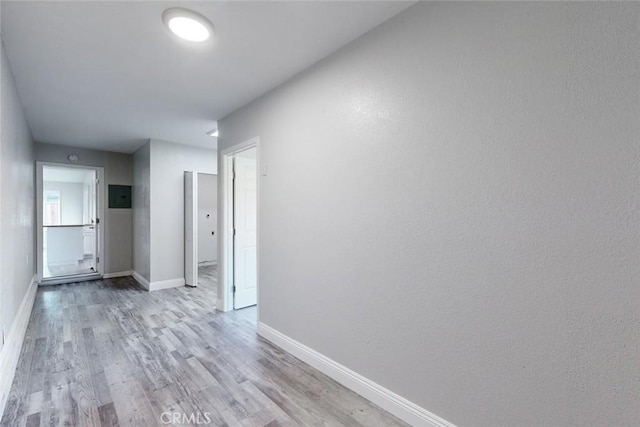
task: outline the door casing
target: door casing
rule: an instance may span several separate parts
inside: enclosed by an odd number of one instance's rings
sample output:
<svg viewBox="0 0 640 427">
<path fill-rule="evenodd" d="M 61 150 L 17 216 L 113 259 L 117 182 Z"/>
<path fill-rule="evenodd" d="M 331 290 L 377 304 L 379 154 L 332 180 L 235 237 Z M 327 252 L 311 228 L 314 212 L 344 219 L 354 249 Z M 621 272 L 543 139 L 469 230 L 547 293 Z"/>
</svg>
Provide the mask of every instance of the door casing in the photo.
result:
<svg viewBox="0 0 640 427">
<path fill-rule="evenodd" d="M 196 287 L 198 282 L 198 185 L 197 172 L 189 171 L 184 171 L 184 186 L 185 208 L 184 212 L 185 260 L 185 286 Z"/>
<path fill-rule="evenodd" d="M 256 196 L 257 216 L 258 220 L 256 229 L 257 295 L 258 302 L 257 307 L 257 318 L 259 323 L 260 315 L 260 196 L 261 177 L 264 173 L 259 137 L 255 137 L 220 151 L 221 168 L 219 175 L 219 180 L 221 200 L 219 211 L 219 227 L 220 237 L 218 241 L 219 247 L 219 266 L 218 279 L 219 285 L 218 292 L 217 309 L 224 312 L 233 310 L 233 280 L 234 262 L 233 255 L 234 251 L 233 242 L 233 158 L 237 153 L 255 147 L 257 160 L 257 189 Z"/>
</svg>

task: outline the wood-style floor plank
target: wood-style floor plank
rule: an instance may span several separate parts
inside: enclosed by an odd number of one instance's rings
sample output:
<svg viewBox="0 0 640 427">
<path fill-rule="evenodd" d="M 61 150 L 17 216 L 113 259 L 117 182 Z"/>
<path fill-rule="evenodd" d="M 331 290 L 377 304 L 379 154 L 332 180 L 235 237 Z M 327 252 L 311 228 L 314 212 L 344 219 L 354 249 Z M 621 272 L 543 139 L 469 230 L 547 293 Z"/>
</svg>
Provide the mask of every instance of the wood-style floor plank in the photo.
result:
<svg viewBox="0 0 640 427">
<path fill-rule="evenodd" d="M 129 426 L 192 425 L 277 427 L 310 426 L 405 426 L 401 421 L 337 383 L 313 368 L 257 336 L 255 307 L 223 314 L 215 310 L 216 292 L 215 267 L 203 267 L 201 271 L 197 288 L 177 288 L 148 293 L 129 277 L 39 288 L 11 391 L 0 427 L 29 426 Z"/>
</svg>

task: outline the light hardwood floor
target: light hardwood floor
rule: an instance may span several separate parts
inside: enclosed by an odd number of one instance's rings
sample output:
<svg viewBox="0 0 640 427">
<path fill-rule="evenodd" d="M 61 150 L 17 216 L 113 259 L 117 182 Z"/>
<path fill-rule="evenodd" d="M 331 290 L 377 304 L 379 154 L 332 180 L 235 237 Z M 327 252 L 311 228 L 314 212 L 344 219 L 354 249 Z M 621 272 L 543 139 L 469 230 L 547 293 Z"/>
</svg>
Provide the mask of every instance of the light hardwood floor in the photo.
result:
<svg viewBox="0 0 640 427">
<path fill-rule="evenodd" d="M 99 426 L 128 425 L 132 426 L 189 425 L 240 426 L 400 426 L 405 424 L 309 366 L 257 336 L 255 331 L 256 309 L 252 308 L 226 313 L 215 312 L 215 269 L 203 269 L 198 288 L 176 288 L 148 293 L 130 277 L 39 288 L 9 399 L 0 426 L 43 425 Z"/>
</svg>

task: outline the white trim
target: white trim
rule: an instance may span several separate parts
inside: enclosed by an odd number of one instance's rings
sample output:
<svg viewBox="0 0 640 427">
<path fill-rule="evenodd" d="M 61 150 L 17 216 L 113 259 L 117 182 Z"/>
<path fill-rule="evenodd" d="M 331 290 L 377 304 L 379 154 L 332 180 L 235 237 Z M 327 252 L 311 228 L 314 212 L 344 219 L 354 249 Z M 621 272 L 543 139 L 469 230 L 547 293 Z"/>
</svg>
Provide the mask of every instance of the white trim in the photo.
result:
<svg viewBox="0 0 640 427">
<path fill-rule="evenodd" d="M 107 273 L 103 275 L 103 279 L 107 279 L 121 277 L 131 276 L 133 272 L 129 271 L 121 271 L 119 272 Z"/>
<path fill-rule="evenodd" d="M 36 162 L 36 209 L 35 213 L 36 217 L 36 273 L 38 281 L 42 281 L 43 275 L 43 214 L 44 216 L 43 207 L 43 164 L 40 162 Z"/>
<path fill-rule="evenodd" d="M 143 276 L 136 272 L 137 271 L 131 270 L 131 274 L 136 281 L 146 289 L 149 290 L 150 288 L 150 283 Z"/>
<path fill-rule="evenodd" d="M 172 279 L 160 281 L 151 281 L 149 287 L 149 291 L 153 291 L 172 288 L 185 286 L 185 278 L 175 278 L 177 279 Z"/>
<path fill-rule="evenodd" d="M 63 284 L 74 283 L 78 283 L 96 280 L 102 279 L 104 277 L 97 273 L 92 273 L 88 274 L 66 276 L 60 276 L 53 278 L 42 279 L 39 283 L 39 286 L 49 286 Z"/>
<path fill-rule="evenodd" d="M 85 169 L 97 171 L 98 186 L 97 184 L 96 216 L 101 221 L 96 226 L 98 232 L 96 236 L 97 240 L 97 256 L 101 259 L 96 265 L 96 273 L 101 274 L 106 263 L 104 240 L 106 220 L 105 209 L 105 194 L 106 182 L 105 178 L 104 167 L 89 166 L 85 165 L 36 161 L 36 228 L 36 260 L 37 280 L 40 282 L 43 278 L 43 214 L 43 166 L 52 166 Z"/>
<path fill-rule="evenodd" d="M 233 283 L 233 239 L 228 230 L 232 228 L 233 221 L 232 198 L 233 190 L 232 177 L 233 169 L 232 165 L 233 157 L 222 152 L 220 157 L 221 161 L 220 182 L 222 186 L 222 204 L 218 207 L 219 217 L 219 246 L 221 246 L 219 253 L 220 264 L 218 269 L 219 283 L 220 283 L 216 306 L 218 310 L 225 312 L 233 309 L 233 294 L 231 290 Z"/>
<path fill-rule="evenodd" d="M 172 288 L 185 286 L 185 278 L 179 278 L 160 281 L 149 281 L 132 269 L 131 276 L 146 289 L 151 292 L 153 291 Z"/>
<path fill-rule="evenodd" d="M 0 352 L 0 419 L 1 419 L 8 399 L 23 343 L 37 292 L 37 276 L 34 275 L 19 308 L 8 335 L 4 346 Z"/>
<path fill-rule="evenodd" d="M 402 420 L 415 427 L 454 427 L 456 426 L 421 407 L 327 357 L 274 329 L 263 323 L 258 322 L 258 334 L 269 341 L 332 378 L 344 386 L 364 397 Z"/>
<path fill-rule="evenodd" d="M 185 284 L 192 287 L 196 287 L 198 283 L 198 245 L 199 241 L 198 228 L 198 173 L 193 171 L 184 171 L 184 255 Z"/>
<path fill-rule="evenodd" d="M 228 147 L 220 152 L 220 168 L 218 177 L 222 188 L 220 201 L 222 201 L 218 209 L 219 215 L 219 269 L 218 273 L 220 286 L 216 306 L 218 310 L 224 312 L 233 310 L 233 238 L 232 234 L 233 224 L 233 198 L 232 163 L 234 155 L 251 148 L 256 147 L 257 166 L 257 214 L 258 222 L 256 230 L 257 238 L 257 292 L 259 302 L 260 282 L 259 260 L 260 254 L 260 215 L 260 194 L 262 162 L 260 140 L 257 136 L 241 143 Z M 257 317 L 259 322 L 260 316 L 260 308 L 258 303 Z"/>
<path fill-rule="evenodd" d="M 35 211 L 36 219 L 36 270 L 37 280 L 40 282 L 43 278 L 43 213 L 43 164 L 40 162 L 36 162 L 36 213 Z"/>
</svg>

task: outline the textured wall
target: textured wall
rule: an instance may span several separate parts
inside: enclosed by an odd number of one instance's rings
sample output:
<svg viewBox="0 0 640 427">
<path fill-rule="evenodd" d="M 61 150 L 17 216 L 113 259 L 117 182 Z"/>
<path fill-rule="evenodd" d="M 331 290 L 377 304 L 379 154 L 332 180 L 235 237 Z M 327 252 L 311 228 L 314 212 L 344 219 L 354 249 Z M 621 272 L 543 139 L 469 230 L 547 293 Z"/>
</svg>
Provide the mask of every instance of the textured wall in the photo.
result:
<svg viewBox="0 0 640 427">
<path fill-rule="evenodd" d="M 263 322 L 411 400 L 442 417 L 461 426 L 634 425 L 640 420 L 638 362 L 640 358 L 639 142 L 640 130 L 640 3 L 454 3 L 417 4 L 255 102 L 220 121 L 221 149 L 259 135 L 269 174 L 262 178 L 260 201 L 260 314 Z"/>
<path fill-rule="evenodd" d="M 133 181 L 132 196 L 133 218 L 133 270 L 149 281 L 151 276 L 150 263 L 151 250 L 150 243 L 150 210 L 151 202 L 150 197 L 151 193 L 150 170 L 150 141 L 140 148 L 134 153 L 133 168 Z"/>
<path fill-rule="evenodd" d="M 129 154 L 118 153 L 53 144 L 35 143 L 35 160 L 64 164 L 69 164 L 67 157 L 70 154 L 76 154 L 79 158 L 77 165 L 100 167 L 104 168 L 105 214 L 103 219 L 105 246 L 105 253 L 103 254 L 104 268 L 104 273 L 112 273 L 131 270 L 132 264 L 132 251 L 133 241 L 132 236 L 133 214 L 131 209 L 108 209 L 108 185 L 133 185 L 133 156 Z"/>
<path fill-rule="evenodd" d="M 151 278 L 153 282 L 175 279 L 184 278 L 184 171 L 191 171 L 215 174 L 217 170 L 217 159 L 215 150 L 208 150 L 180 144 L 156 140 L 151 140 L 151 147 Z"/>
<path fill-rule="evenodd" d="M 108 185 L 133 185 L 133 155 L 109 152 L 105 160 L 105 179 L 107 187 L 105 193 L 105 202 L 107 210 L 106 216 L 107 221 L 106 225 L 108 232 L 105 236 L 106 272 L 116 272 L 131 271 L 133 264 L 132 260 L 133 254 L 133 209 L 108 209 Z"/>
<path fill-rule="evenodd" d="M 15 86 L 10 67 L 0 39 L 0 102 L 0 222 L 0 326 L 8 334 L 17 312 L 35 272 L 35 219 L 34 215 L 35 173 L 33 151 L 33 142 Z"/>
</svg>

